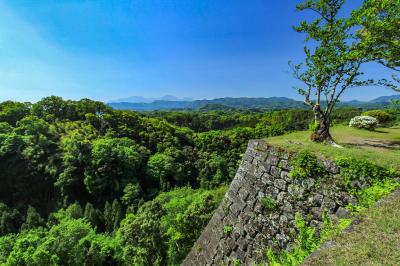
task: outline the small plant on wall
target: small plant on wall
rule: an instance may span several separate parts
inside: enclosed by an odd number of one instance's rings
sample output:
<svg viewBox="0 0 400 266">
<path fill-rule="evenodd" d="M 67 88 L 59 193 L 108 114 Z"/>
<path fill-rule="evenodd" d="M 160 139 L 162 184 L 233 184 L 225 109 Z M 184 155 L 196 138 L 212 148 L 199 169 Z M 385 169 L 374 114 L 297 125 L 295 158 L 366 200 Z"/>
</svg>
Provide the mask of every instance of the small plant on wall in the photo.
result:
<svg viewBox="0 0 400 266">
<path fill-rule="evenodd" d="M 306 150 L 299 152 L 293 159 L 291 162 L 292 169 L 289 174 L 291 178 L 298 179 L 303 179 L 313 177 L 313 178 L 322 177 L 326 174 L 326 172 L 319 162 L 317 156 Z"/>
<path fill-rule="evenodd" d="M 261 200 L 262 205 L 269 210 L 273 210 L 277 208 L 276 202 L 270 197 L 263 197 Z"/>
<path fill-rule="evenodd" d="M 231 226 L 224 226 L 223 231 L 224 229 L 224 234 L 229 235 L 233 232 L 233 227 Z"/>
</svg>

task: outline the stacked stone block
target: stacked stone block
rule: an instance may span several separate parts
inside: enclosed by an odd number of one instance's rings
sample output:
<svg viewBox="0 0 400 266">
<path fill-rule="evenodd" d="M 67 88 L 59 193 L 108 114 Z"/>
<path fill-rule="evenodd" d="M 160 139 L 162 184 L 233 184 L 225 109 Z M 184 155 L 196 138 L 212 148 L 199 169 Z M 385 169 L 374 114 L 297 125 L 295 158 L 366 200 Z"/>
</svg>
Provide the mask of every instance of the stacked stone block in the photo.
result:
<svg viewBox="0 0 400 266">
<path fill-rule="evenodd" d="M 272 146 L 261 140 L 251 140 L 240 166 L 222 202 L 215 212 L 208 224 L 184 261 L 182 265 L 232 265 L 240 261 L 240 265 L 252 265 L 266 260 L 265 254 L 268 248 L 278 251 L 289 250 L 297 233 L 294 220 L 296 213 L 301 214 L 309 224 L 319 230 L 322 226 L 322 213 L 325 209 L 330 214 L 344 215 L 347 211 L 343 208 L 350 203 L 355 203 L 355 198 L 346 192 L 342 178 L 338 175 L 339 170 L 330 160 L 321 160 L 330 176 L 319 179 L 310 178 L 298 180 L 293 179 L 289 176 L 291 159 L 293 154 Z"/>
</svg>

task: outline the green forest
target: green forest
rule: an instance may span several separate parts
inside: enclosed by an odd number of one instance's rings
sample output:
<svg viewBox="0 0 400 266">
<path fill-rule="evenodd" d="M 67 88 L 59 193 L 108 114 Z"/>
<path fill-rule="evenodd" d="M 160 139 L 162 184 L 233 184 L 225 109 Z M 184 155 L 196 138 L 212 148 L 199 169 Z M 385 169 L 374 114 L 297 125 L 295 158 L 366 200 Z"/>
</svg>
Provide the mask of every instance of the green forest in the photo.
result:
<svg viewBox="0 0 400 266">
<path fill-rule="evenodd" d="M 233 177 L 249 140 L 280 135 L 291 131 L 307 129 L 313 118 L 312 112 L 305 110 L 287 110 L 267 112 L 238 111 L 156 112 L 149 113 L 115 110 L 100 102 L 85 99 L 74 101 L 52 96 L 43 99 L 34 104 L 8 101 L 0 103 L 0 263 L 10 265 L 132 265 L 178 265 L 190 249 L 222 198 L 230 181 Z M 333 116 L 334 123 L 344 123 L 362 111 L 356 109 L 338 109 Z"/>
<path fill-rule="evenodd" d="M 46 97 L 34 103 L 27 102 L 5 101 L 0 103 L 0 265 L 144 265 L 180 265 L 218 206 L 235 174 L 250 139 L 262 139 L 302 130 L 307 132 L 313 142 L 326 144 L 336 148 L 342 148 L 331 135 L 330 129 L 340 124 L 373 130 L 378 126 L 398 125 L 400 117 L 399 102 L 394 101 L 383 110 L 373 110 L 366 114 L 362 108 L 352 108 L 339 104 L 344 92 L 355 87 L 380 86 L 399 91 L 399 77 L 395 75 L 388 79 L 373 80 L 365 76 L 361 67 L 368 63 L 377 63 L 391 71 L 399 71 L 399 1 L 366 0 L 361 8 L 353 11 L 350 18 L 340 16 L 345 0 L 304 0 L 296 6 L 297 11 L 313 11 L 316 18 L 312 22 L 303 21 L 293 29 L 305 36 L 304 63 L 289 63 L 293 76 L 304 85 L 295 89 L 303 99 L 301 108 L 295 103 L 278 107 L 291 109 L 271 111 L 264 109 L 240 109 L 220 103 L 202 106 L 196 110 L 139 112 L 114 109 L 102 102 L 87 99 L 68 100 L 55 96 Z"/>
</svg>

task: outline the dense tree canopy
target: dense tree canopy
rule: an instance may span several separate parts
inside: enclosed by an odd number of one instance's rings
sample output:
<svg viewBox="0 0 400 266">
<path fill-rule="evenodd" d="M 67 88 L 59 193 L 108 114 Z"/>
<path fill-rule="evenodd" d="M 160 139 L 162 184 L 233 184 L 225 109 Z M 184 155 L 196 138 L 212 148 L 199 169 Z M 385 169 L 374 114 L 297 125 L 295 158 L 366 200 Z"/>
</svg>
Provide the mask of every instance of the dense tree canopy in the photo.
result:
<svg viewBox="0 0 400 266">
<path fill-rule="evenodd" d="M 224 114 L 201 112 L 141 113 L 113 110 L 101 103 L 85 99 L 78 101 L 64 100 L 58 97 L 48 97 L 34 104 L 11 102 L 0 103 L 0 264 L 13 265 L 133 265 L 178 265 L 185 256 L 218 205 L 229 182 L 233 177 L 249 139 L 278 135 L 292 130 L 307 129 L 313 114 L 305 110 L 274 111 L 265 113 L 244 111 L 223 110 Z M 352 109 L 343 109 L 332 116 L 339 123 L 347 120 L 361 111 Z"/>
<path fill-rule="evenodd" d="M 352 17 L 353 23 L 361 28 L 357 30 L 357 36 L 360 41 L 358 49 L 359 53 L 358 56 L 368 61 L 374 61 L 379 63 L 398 73 L 400 70 L 400 1 L 396 0 L 365 0 L 362 6 L 357 10 L 353 11 Z M 392 74 L 393 82 L 385 80 L 381 83 L 397 91 L 400 91 L 400 79 L 397 74 Z"/>
<path fill-rule="evenodd" d="M 357 36 L 361 39 L 360 47 L 364 57 L 365 57 L 372 61 L 377 61 L 390 68 L 399 70 L 400 64 L 400 1 L 394 0 L 365 0 L 361 8 L 352 13 L 355 24 L 362 26 L 357 32 Z"/>
</svg>

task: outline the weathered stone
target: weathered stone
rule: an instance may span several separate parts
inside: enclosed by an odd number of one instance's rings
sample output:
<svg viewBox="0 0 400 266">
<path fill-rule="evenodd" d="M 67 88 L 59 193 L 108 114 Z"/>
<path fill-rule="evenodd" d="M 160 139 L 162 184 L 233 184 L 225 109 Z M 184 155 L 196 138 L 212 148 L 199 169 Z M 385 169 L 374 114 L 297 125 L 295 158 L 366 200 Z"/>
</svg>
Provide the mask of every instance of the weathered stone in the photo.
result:
<svg viewBox="0 0 400 266">
<path fill-rule="evenodd" d="M 312 207 L 310 210 L 310 214 L 312 214 L 314 219 L 317 220 L 321 219 L 322 215 L 322 211 L 321 208 L 317 207 Z"/>
<path fill-rule="evenodd" d="M 275 156 L 270 154 L 267 158 L 266 161 L 266 162 L 272 166 L 277 166 L 279 160 L 280 159 Z"/>
<path fill-rule="evenodd" d="M 246 206 L 243 202 L 237 202 L 233 204 L 230 207 L 230 209 L 234 216 L 235 215 L 239 215 L 243 210 Z"/>
<path fill-rule="evenodd" d="M 336 210 L 337 205 L 335 201 L 331 199 L 327 198 L 325 198 L 322 204 L 322 206 L 325 210 L 326 209 L 330 212 L 334 211 L 335 210 Z"/>
<path fill-rule="evenodd" d="M 307 178 L 305 181 L 306 187 L 307 189 L 311 189 L 314 185 L 315 184 L 315 180 L 312 178 Z"/>
<path fill-rule="evenodd" d="M 339 207 L 335 214 L 338 218 L 348 218 L 350 214 L 350 211 L 344 208 L 340 207 Z"/>
<path fill-rule="evenodd" d="M 277 202 L 282 203 L 288 198 L 288 196 L 286 192 L 280 192 L 277 197 Z"/>
<path fill-rule="evenodd" d="M 267 156 L 267 154 L 258 152 L 254 155 L 254 158 L 261 162 L 264 162 L 266 160 Z"/>
<path fill-rule="evenodd" d="M 324 165 L 326 170 L 331 173 L 334 174 L 338 174 L 339 172 L 339 167 L 331 161 L 328 160 L 324 160 L 323 162 L 323 166 Z"/>
<path fill-rule="evenodd" d="M 302 198 L 304 193 L 304 188 L 298 185 L 294 184 L 290 184 L 288 187 L 288 193 L 291 198 L 295 200 L 298 200 Z"/>
<path fill-rule="evenodd" d="M 280 170 L 279 168 L 275 166 L 271 166 L 270 173 L 274 178 L 280 178 Z"/>
<path fill-rule="evenodd" d="M 274 186 L 282 191 L 285 191 L 286 189 L 286 182 L 282 179 L 275 179 L 274 184 Z"/>
<path fill-rule="evenodd" d="M 284 236 L 286 235 L 281 234 L 277 234 L 276 236 L 276 240 L 278 241 L 279 246 L 283 248 L 285 247 L 287 242 L 288 242 L 288 237 Z"/>
<path fill-rule="evenodd" d="M 233 239 L 236 241 L 239 239 L 240 235 L 238 232 L 234 232 L 232 235 Z"/>
<path fill-rule="evenodd" d="M 274 180 L 274 178 L 270 175 L 268 173 L 264 173 L 262 176 L 261 180 L 263 184 L 268 185 L 272 185 Z"/>
<path fill-rule="evenodd" d="M 287 225 L 288 221 L 288 217 L 287 219 L 286 215 L 282 215 L 280 218 L 279 223 L 280 227 L 283 228 Z"/>
<path fill-rule="evenodd" d="M 281 159 L 279 162 L 279 166 L 280 168 L 285 170 L 289 170 L 290 166 L 289 161 L 285 159 Z"/>
<path fill-rule="evenodd" d="M 261 179 L 263 174 L 264 174 L 264 170 L 260 168 L 257 168 L 254 173 L 254 175 L 255 179 L 254 179 L 253 183 L 257 180 Z"/>
<path fill-rule="evenodd" d="M 360 189 L 362 189 L 363 185 L 359 180 L 354 180 L 350 182 L 350 186 L 353 188 Z"/>
<path fill-rule="evenodd" d="M 239 195 L 242 200 L 245 201 L 246 201 L 249 195 L 249 192 L 245 189 L 240 189 L 239 191 Z"/>
<path fill-rule="evenodd" d="M 259 166 L 261 170 L 265 173 L 269 173 L 271 168 L 271 164 L 266 162 L 261 162 Z"/>
<path fill-rule="evenodd" d="M 239 191 L 240 187 L 241 187 L 239 182 L 236 182 L 237 178 L 238 180 L 238 175 L 236 175 L 234 182 L 233 180 L 230 186 L 230 191 L 237 193 Z"/>
<path fill-rule="evenodd" d="M 262 213 L 263 212 L 263 208 L 265 208 L 260 204 L 256 204 L 254 208 L 254 212 L 257 213 Z"/>
<path fill-rule="evenodd" d="M 247 153 L 242 157 L 242 161 L 245 161 L 249 163 L 252 163 L 254 157 Z"/>
<path fill-rule="evenodd" d="M 272 198 L 276 198 L 277 194 L 278 196 L 279 191 L 278 189 L 272 186 L 268 187 L 267 187 L 265 191 L 266 196 L 268 196 Z"/>
<path fill-rule="evenodd" d="M 323 222 L 321 222 L 318 220 L 311 220 L 310 222 L 310 226 L 317 229 L 322 229 L 324 226 Z"/>
<path fill-rule="evenodd" d="M 323 199 L 324 198 L 323 195 L 317 194 L 315 194 L 315 195 L 309 198 L 308 201 L 312 206 L 315 206 L 320 207 L 322 205 Z"/>
<path fill-rule="evenodd" d="M 280 174 L 281 179 L 285 180 L 287 183 L 291 183 L 292 180 L 290 176 L 289 177 L 289 172 L 282 170 Z"/>
<path fill-rule="evenodd" d="M 287 202 L 283 205 L 282 211 L 283 210 L 284 213 L 291 213 L 293 212 L 293 208 L 291 203 Z"/>
</svg>

